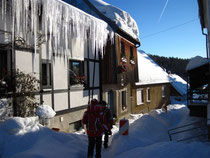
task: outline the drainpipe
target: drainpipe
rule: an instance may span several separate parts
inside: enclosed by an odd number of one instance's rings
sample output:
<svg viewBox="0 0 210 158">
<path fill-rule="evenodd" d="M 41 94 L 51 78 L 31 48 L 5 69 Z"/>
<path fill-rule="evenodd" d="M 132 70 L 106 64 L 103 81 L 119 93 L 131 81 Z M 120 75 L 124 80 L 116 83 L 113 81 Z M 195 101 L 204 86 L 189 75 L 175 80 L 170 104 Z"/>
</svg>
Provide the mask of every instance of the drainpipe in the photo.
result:
<svg viewBox="0 0 210 158">
<path fill-rule="evenodd" d="M 206 33 L 205 34 L 203 30 L 202 29 L 202 34 L 206 36 L 206 51 L 207 59 L 209 59 L 208 52 L 208 37 Z"/>
</svg>

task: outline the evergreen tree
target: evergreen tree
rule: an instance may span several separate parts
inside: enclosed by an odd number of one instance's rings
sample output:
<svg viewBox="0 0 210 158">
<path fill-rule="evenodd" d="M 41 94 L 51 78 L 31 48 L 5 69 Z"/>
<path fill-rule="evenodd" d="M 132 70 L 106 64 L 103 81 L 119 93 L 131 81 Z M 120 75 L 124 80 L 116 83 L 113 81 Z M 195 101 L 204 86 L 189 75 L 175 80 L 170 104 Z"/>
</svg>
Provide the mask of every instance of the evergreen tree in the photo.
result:
<svg viewBox="0 0 210 158">
<path fill-rule="evenodd" d="M 167 58 L 169 57 L 166 57 L 154 55 L 149 54 L 150 58 L 151 58 L 161 67 L 165 69 L 169 73 L 176 74 L 183 78 L 185 80 L 187 80 L 187 73 L 185 69 L 187 65 L 190 60 L 191 59 L 184 59 L 171 57 Z"/>
</svg>

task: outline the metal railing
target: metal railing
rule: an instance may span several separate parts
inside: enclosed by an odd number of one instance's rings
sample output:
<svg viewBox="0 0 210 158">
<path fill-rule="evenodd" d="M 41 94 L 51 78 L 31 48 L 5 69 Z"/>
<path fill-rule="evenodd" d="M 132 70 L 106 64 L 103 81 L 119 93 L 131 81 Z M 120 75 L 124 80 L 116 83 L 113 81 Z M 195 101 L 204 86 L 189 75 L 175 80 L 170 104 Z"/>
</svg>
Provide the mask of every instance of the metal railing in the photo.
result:
<svg viewBox="0 0 210 158">
<path fill-rule="evenodd" d="M 175 141 L 179 142 L 188 140 L 196 138 L 205 137 L 205 136 L 207 137 L 208 136 L 208 132 L 206 133 L 204 129 L 207 129 L 207 120 L 205 119 L 201 121 L 200 121 L 187 124 L 168 130 L 168 133 L 170 141 L 172 141 L 172 137 L 173 135 L 177 135 L 182 133 L 191 132 L 191 131 L 200 129 L 203 132 L 198 131 L 200 132 L 198 132 L 199 134 L 189 137 L 177 140 Z M 197 125 L 199 126 L 194 126 Z M 193 126 L 195 127 L 190 127 Z"/>
</svg>

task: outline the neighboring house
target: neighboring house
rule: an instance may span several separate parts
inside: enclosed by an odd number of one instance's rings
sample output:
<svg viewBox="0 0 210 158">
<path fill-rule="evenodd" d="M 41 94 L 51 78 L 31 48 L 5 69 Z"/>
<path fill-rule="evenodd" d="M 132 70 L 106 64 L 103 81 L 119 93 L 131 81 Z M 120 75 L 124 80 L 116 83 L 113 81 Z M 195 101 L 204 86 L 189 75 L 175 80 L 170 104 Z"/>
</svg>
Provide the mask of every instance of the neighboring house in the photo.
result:
<svg viewBox="0 0 210 158">
<path fill-rule="evenodd" d="M 0 91 L 0 98 L 12 97 L 12 89 L 16 85 L 11 81 L 13 73 L 17 68 L 26 73 L 35 73 L 36 77 L 40 80 L 40 90 L 36 92 L 38 103 L 50 105 L 56 111 L 56 115 L 51 121 L 51 127 L 55 127 L 67 132 L 72 131 L 81 126 L 80 121 L 90 99 L 95 98 L 99 100 L 102 98 L 102 90 L 100 74 L 100 57 L 104 54 L 103 49 L 107 41 L 109 32 L 107 23 L 92 16 L 66 3 L 56 0 L 3 0 L 0 5 L 0 81 L 5 81 L 9 88 L 5 89 L 2 85 Z M 7 79 L 4 78 L 6 74 Z"/>
<path fill-rule="evenodd" d="M 171 83 L 170 96 L 174 98 L 175 100 L 180 101 L 184 101 L 186 100 L 187 92 L 187 83 L 184 79 L 179 76 L 175 74 L 169 74 L 170 82 Z"/>
<path fill-rule="evenodd" d="M 198 2 L 199 11 L 200 21 L 202 32 L 202 34 L 206 36 L 206 52 L 208 60 L 210 57 L 210 1 L 208 0 L 197 0 Z"/>
<path fill-rule="evenodd" d="M 137 99 L 133 99 L 133 103 L 132 110 L 133 113 L 148 112 L 153 109 L 160 108 L 165 104 L 166 105 L 170 103 L 170 80 L 168 74 L 159 66 L 143 51 L 139 51 L 138 54 L 138 70 L 139 82 L 134 83 L 136 84 L 135 89 L 137 90 L 133 90 L 133 98 Z"/>
<path fill-rule="evenodd" d="M 105 21 L 113 31 L 112 35 L 114 40 L 110 40 L 107 45 L 106 45 L 102 62 L 101 72 L 102 80 L 103 100 L 107 101 L 109 105 L 114 117 L 118 119 L 129 116 L 131 109 L 133 101 L 132 97 L 135 89 L 133 89 L 135 82 L 138 82 L 137 49 L 140 45 L 140 42 L 138 38 L 139 34 L 138 28 L 135 21 L 129 14 L 124 11 L 117 8 L 100 0 L 63 0 L 83 10 L 88 13 Z"/>
<path fill-rule="evenodd" d="M 209 102 L 209 91 L 210 71 L 210 59 L 206 59 L 199 56 L 195 56 L 197 57 L 192 58 L 188 64 L 186 68 L 187 73 L 188 77 L 188 81 L 189 85 L 188 90 L 188 107 L 190 110 L 190 115 L 192 116 L 207 117 L 207 106 Z"/>
<path fill-rule="evenodd" d="M 206 117 L 210 120 L 210 86 L 209 88 L 210 82 L 210 74 L 209 76 L 210 70 L 210 65 L 209 61 L 210 57 L 210 1 L 208 0 L 197 0 L 199 9 L 199 14 L 202 33 L 202 34 L 206 36 L 206 59 L 203 58 L 199 56 L 192 58 L 188 65 L 187 64 L 186 70 L 188 73 L 188 81 L 189 85 L 188 92 L 188 106 L 190 109 L 190 115 L 195 116 Z M 210 122 L 207 123 L 210 125 Z"/>
</svg>

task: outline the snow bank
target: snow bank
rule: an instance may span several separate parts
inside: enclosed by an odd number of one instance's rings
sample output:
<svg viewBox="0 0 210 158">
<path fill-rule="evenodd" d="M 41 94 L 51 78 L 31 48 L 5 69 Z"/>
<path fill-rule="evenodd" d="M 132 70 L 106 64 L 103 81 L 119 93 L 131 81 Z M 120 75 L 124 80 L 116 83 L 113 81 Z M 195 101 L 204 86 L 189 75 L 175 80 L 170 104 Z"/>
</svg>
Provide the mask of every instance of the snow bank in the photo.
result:
<svg viewBox="0 0 210 158">
<path fill-rule="evenodd" d="M 70 134 L 65 133 L 61 132 L 58 133 L 53 131 L 48 128 L 44 127 L 38 123 L 38 118 L 34 117 L 28 118 L 24 118 L 16 117 L 7 120 L 0 124 L 0 158 L 21 158 L 25 157 L 30 158 L 59 158 L 57 157 L 67 158 L 72 157 L 70 158 L 86 157 L 87 138 L 86 135 Z"/>
<path fill-rule="evenodd" d="M 170 142 L 167 133 L 168 129 L 191 122 L 198 121 L 198 118 L 193 117 L 189 117 L 189 109 L 184 105 L 177 104 L 177 105 L 168 105 L 168 113 L 166 113 L 160 109 L 154 110 L 147 114 L 132 115 L 132 120 L 130 120 L 130 128 L 128 136 L 122 136 L 118 134 L 119 128 L 115 125 L 112 131 L 114 135 L 113 137 L 111 146 L 107 149 L 102 149 L 102 157 L 117 158 L 139 157 L 144 158 L 154 158 L 158 157 L 165 158 L 186 158 L 190 157 L 195 158 L 200 157 L 205 158 L 209 157 L 210 152 L 209 148 L 209 144 L 198 142 L 199 141 L 184 143 Z M 83 134 L 71 134 L 53 131 L 48 128 L 44 127 L 37 123 L 36 118 L 12 118 L 0 124 L 0 158 L 21 158 L 25 157 L 30 158 L 56 158 L 60 157 L 65 158 L 81 158 L 86 157 L 88 141 L 87 136 Z"/>
<path fill-rule="evenodd" d="M 37 107 L 36 113 L 39 117 L 48 119 L 53 117 L 57 114 L 56 113 L 49 105 L 41 105 Z"/>
<path fill-rule="evenodd" d="M 139 82 L 134 84 L 138 85 L 153 84 L 162 83 L 166 83 L 170 82 L 168 74 L 159 66 L 143 51 L 138 51 L 137 55 L 138 59 L 138 68 Z"/>
<path fill-rule="evenodd" d="M 7 134 L 13 135 L 17 135 L 22 134 L 22 135 L 28 132 L 33 132 L 38 130 L 42 127 L 39 123 L 38 121 L 38 117 L 30 117 L 26 118 L 16 117 L 12 117 L 14 118 L 10 118 L 1 123 L 0 126 L 1 131 L 5 132 Z"/>
<path fill-rule="evenodd" d="M 160 109 L 151 111 L 149 114 L 139 115 L 138 119 L 130 125 L 129 132 L 129 136 L 121 136 L 117 134 L 114 137 L 112 141 L 112 145 L 108 152 L 104 152 L 104 157 L 117 158 L 139 157 L 144 158 L 152 158 L 159 157 L 163 158 L 172 157 L 177 157 L 184 158 L 188 155 L 194 157 L 200 157 L 198 153 L 203 152 L 202 155 L 203 157 L 207 157 L 209 153 L 207 150 L 208 146 L 199 142 L 195 142 L 191 144 L 172 142 L 169 141 L 168 130 L 169 129 L 191 122 L 198 121 L 198 119 L 193 117 L 189 117 L 189 112 L 188 108 L 184 105 L 175 105 L 168 105 L 168 113 L 166 113 Z M 177 136 L 176 139 L 182 138 L 187 135 L 180 134 L 182 135 Z M 195 151 L 192 152 L 193 148 L 196 148 Z M 186 147 L 183 149 L 184 145 Z M 187 150 L 189 147 L 189 151 Z M 205 150 L 202 149 L 205 148 Z"/>
<path fill-rule="evenodd" d="M 151 158 L 188 158 L 188 157 L 192 158 L 196 158 L 200 157 L 204 158 L 208 158 L 210 153 L 208 145 L 204 144 L 200 142 L 195 142 L 191 144 L 178 143 L 172 142 L 171 143 L 165 142 L 160 142 L 162 143 L 158 143 L 145 147 L 141 147 L 133 148 L 132 150 L 126 151 L 121 154 L 118 155 L 114 158 L 125 158 L 132 157 Z"/>
</svg>

